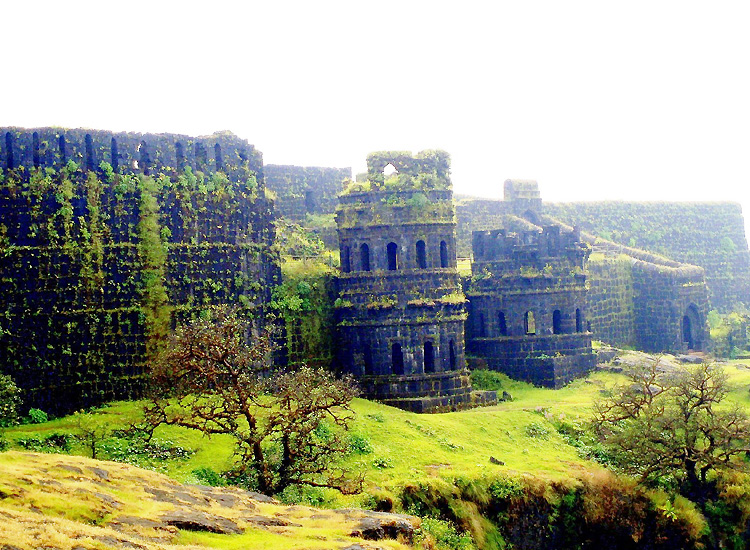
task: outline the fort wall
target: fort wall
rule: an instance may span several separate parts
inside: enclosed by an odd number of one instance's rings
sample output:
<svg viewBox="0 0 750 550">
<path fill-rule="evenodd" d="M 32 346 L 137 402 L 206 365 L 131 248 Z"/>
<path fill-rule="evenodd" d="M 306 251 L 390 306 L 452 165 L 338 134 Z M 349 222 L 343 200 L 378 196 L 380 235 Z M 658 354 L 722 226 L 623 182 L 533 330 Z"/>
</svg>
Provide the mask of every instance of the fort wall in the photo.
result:
<svg viewBox="0 0 750 550">
<path fill-rule="evenodd" d="M 260 329 L 272 285 L 279 280 L 278 261 L 273 251 L 273 208 L 264 191 L 262 158 L 252 145 L 228 133 L 201 138 L 178 135 L 133 134 L 51 128 L 27 129 L 1 128 L 0 137 L 0 369 L 13 377 L 24 392 L 26 404 L 59 414 L 107 400 L 137 396 L 142 393 L 148 361 L 177 319 L 190 317 L 217 304 L 240 304 L 247 315 L 256 317 Z"/>
</svg>

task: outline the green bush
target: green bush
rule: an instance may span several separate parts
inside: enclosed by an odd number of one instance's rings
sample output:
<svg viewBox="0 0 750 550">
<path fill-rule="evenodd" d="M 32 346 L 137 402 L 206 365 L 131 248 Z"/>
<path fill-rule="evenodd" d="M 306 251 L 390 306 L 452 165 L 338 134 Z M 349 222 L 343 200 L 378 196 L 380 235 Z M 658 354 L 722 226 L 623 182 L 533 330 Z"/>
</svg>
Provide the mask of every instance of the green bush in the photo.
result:
<svg viewBox="0 0 750 550">
<path fill-rule="evenodd" d="M 371 443 L 367 437 L 359 434 L 351 434 L 349 437 L 348 448 L 348 452 L 354 454 L 371 454 L 374 450 Z"/>
<path fill-rule="evenodd" d="M 210 467 L 201 467 L 191 471 L 198 481 L 205 485 L 217 487 L 218 486 L 226 486 L 226 480 L 218 473 Z"/>
<path fill-rule="evenodd" d="M 417 547 L 434 548 L 438 550 L 476 550 L 476 547 L 471 536 L 468 532 L 459 532 L 451 522 L 433 518 L 423 518 L 421 526 L 415 533 L 415 540 Z"/>
<path fill-rule="evenodd" d="M 20 391 L 10 376 L 6 375 L 0 374 L 0 427 L 12 425 L 16 423 L 18 419 L 18 409 L 21 404 Z"/>
<path fill-rule="evenodd" d="M 299 504 L 318 507 L 325 506 L 330 500 L 321 488 L 298 485 L 290 485 L 283 490 L 280 494 L 276 495 L 279 500 L 286 504 Z"/>
<path fill-rule="evenodd" d="M 394 467 L 393 462 L 390 458 L 382 457 L 377 457 L 372 461 L 372 465 L 374 468 L 383 469 L 392 468 Z"/>
<path fill-rule="evenodd" d="M 49 419 L 47 413 L 39 409 L 35 408 L 31 408 L 29 411 L 28 416 L 29 423 L 34 424 L 39 424 L 47 422 Z"/>
<path fill-rule="evenodd" d="M 65 433 L 53 433 L 43 439 L 32 437 L 18 439 L 16 443 L 25 449 L 36 452 L 57 453 L 68 453 L 72 448 L 73 435 Z"/>
<path fill-rule="evenodd" d="M 484 369 L 471 370 L 470 376 L 472 388 L 478 390 L 484 390 L 495 391 L 503 389 L 503 384 L 508 378 L 503 374 L 495 371 Z"/>
</svg>

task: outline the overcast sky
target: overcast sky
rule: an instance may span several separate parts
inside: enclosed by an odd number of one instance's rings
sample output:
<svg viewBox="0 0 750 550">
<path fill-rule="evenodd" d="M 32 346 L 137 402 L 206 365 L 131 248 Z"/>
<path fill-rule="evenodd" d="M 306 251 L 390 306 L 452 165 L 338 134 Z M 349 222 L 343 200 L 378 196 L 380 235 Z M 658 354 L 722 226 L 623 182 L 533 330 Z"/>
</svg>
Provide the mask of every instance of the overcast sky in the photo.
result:
<svg viewBox="0 0 750 550">
<path fill-rule="evenodd" d="M 267 163 L 363 168 L 368 151 L 443 148 L 451 154 L 455 192 L 501 198 L 503 181 L 508 178 L 537 179 L 545 200 L 734 200 L 750 210 L 750 2 L 638 1 L 416 1 L 188 2 L 2 0 L 0 7 L 0 38 L 3 48 L 0 87 L 0 125 L 74 127 L 199 135 L 227 129 L 257 145 Z"/>
</svg>

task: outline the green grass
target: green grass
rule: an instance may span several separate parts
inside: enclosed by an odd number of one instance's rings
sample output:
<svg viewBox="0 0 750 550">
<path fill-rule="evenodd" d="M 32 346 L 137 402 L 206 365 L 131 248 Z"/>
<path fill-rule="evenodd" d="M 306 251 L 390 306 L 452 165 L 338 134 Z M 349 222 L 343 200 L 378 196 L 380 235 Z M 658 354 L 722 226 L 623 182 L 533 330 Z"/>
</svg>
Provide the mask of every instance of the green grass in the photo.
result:
<svg viewBox="0 0 750 550">
<path fill-rule="evenodd" d="M 367 488 L 370 492 L 384 491 L 394 497 L 402 485 L 432 478 L 479 477 L 498 474 L 511 475 L 527 474 L 550 480 L 559 480 L 577 476 L 580 472 L 600 470 L 602 466 L 579 457 L 575 449 L 556 432 L 550 420 L 583 421 L 590 416 L 593 402 L 601 397 L 606 388 L 625 381 L 624 376 L 606 372 L 596 372 L 585 379 L 578 380 L 559 390 L 539 388 L 503 377 L 501 381 L 502 390 L 509 392 L 514 400 L 493 406 L 452 413 L 419 415 L 362 399 L 355 399 L 353 405 L 356 416 L 351 431 L 370 444 L 373 452 L 350 455 L 347 460 L 352 468 L 366 472 Z M 192 471 L 204 467 L 221 473 L 232 465 L 232 439 L 228 436 L 214 436 L 209 439 L 194 431 L 165 425 L 156 430 L 155 437 L 197 452 L 185 459 L 164 462 L 160 470 L 181 482 L 198 483 Z M 42 438 L 53 433 L 76 432 L 71 416 L 40 424 L 17 426 L 6 430 L 6 437 L 12 442 L 24 437 Z M 734 388 L 729 399 L 750 409 L 750 363 L 737 360 L 727 364 L 726 371 Z M 141 404 L 137 402 L 117 402 L 101 409 L 97 413 L 105 416 L 113 427 L 123 427 L 138 419 Z M 325 500 L 332 506 L 364 504 L 368 496 L 343 497 L 332 491 L 324 491 Z M 74 445 L 73 453 L 87 456 L 87 451 L 79 445 Z M 502 461 L 504 465 L 492 464 L 490 457 Z"/>
<path fill-rule="evenodd" d="M 378 486 L 394 492 L 405 482 L 436 476 L 444 477 L 481 475 L 498 471 L 528 473 L 553 478 L 566 477 L 571 469 L 598 468 L 595 464 L 580 459 L 573 448 L 565 443 L 549 424 L 550 435 L 546 439 L 529 437 L 525 428 L 532 423 L 549 423 L 543 414 L 579 418 L 585 417 L 593 399 L 611 375 L 599 373 L 592 377 L 593 384 L 580 379 L 561 390 L 541 389 L 505 378 L 502 385 L 515 399 L 495 406 L 444 414 L 418 415 L 362 399 L 356 399 L 352 405 L 357 415 L 352 427 L 354 433 L 369 441 L 372 447 L 372 453 L 352 455 L 348 460 L 351 466 L 366 471 L 368 487 Z M 232 462 L 232 439 L 227 436 L 214 436 L 209 439 L 194 431 L 176 427 L 162 426 L 156 430 L 154 437 L 196 451 L 190 458 L 165 462 L 162 471 L 181 482 L 197 482 L 191 471 L 204 467 L 220 472 L 228 469 Z M 18 426 L 7 430 L 6 435 L 12 442 L 25 437 L 43 438 L 53 433 L 74 433 L 76 428 L 71 416 L 39 424 Z M 140 402 L 116 402 L 97 411 L 114 427 L 124 427 L 139 418 Z M 74 444 L 73 454 L 87 455 L 87 450 Z M 504 462 L 504 467 L 490 463 L 490 456 Z M 330 494 L 335 503 L 343 501 Z"/>
</svg>

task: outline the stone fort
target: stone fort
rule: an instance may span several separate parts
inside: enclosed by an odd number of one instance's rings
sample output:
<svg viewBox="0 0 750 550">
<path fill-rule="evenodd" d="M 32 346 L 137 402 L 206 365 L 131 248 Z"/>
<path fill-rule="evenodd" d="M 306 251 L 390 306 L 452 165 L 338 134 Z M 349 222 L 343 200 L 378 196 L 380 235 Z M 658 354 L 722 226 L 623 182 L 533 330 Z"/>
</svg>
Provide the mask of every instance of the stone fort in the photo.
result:
<svg viewBox="0 0 750 550">
<path fill-rule="evenodd" d="M 2 128 L 0 136 L 0 370 L 15 377 L 30 404 L 54 412 L 141 393 L 149 354 L 174 324 L 216 304 L 239 304 L 260 328 L 266 321 L 272 288 L 281 280 L 273 223 L 278 214 L 301 223 L 330 219 L 315 229 L 327 244 L 339 248 L 341 267 L 336 286 L 336 368 L 357 376 L 364 396 L 415 411 L 445 410 L 490 401 L 494 396 L 470 391 L 466 359 L 536 384 L 557 387 L 590 370 L 597 362 L 591 339 L 660 353 L 710 350 L 706 319 L 710 308 L 727 311 L 750 296 L 750 257 L 738 205 L 727 203 L 543 203 L 536 182 L 511 180 L 504 183 L 504 201 L 453 197 L 448 154 L 441 151 L 371 153 L 367 172 L 352 183 L 349 169 L 263 165 L 261 154 L 251 145 L 227 132 L 204 137 L 115 133 L 83 130 Z M 471 277 L 460 277 L 456 258 L 472 256 Z M 277 196 L 275 207 L 267 189 Z"/>
</svg>

